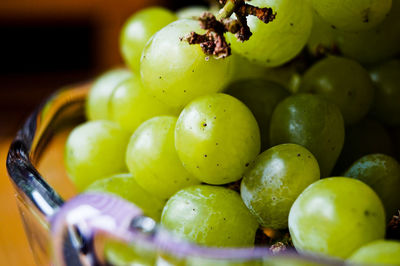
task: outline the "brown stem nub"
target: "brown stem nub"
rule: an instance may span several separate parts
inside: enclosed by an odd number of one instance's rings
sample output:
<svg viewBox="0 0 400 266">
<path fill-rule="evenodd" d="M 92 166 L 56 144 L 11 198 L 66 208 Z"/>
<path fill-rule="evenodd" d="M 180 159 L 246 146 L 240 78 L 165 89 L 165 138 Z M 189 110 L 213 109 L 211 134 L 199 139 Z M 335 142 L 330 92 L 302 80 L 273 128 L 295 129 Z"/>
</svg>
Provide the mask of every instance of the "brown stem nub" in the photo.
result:
<svg viewBox="0 0 400 266">
<path fill-rule="evenodd" d="M 389 223 L 387 227 L 387 238 L 391 239 L 395 239 L 399 240 L 400 238 L 400 210 L 397 211 L 399 212 L 395 215 L 393 215 L 393 216 Z"/>
<path fill-rule="evenodd" d="M 277 13 L 273 13 L 273 12 L 272 8 L 261 8 L 253 6 L 248 4 L 243 4 L 234 12 L 243 16 L 251 15 L 255 16 L 259 19 L 265 23 L 267 23 L 272 22 L 275 18 Z"/>
</svg>

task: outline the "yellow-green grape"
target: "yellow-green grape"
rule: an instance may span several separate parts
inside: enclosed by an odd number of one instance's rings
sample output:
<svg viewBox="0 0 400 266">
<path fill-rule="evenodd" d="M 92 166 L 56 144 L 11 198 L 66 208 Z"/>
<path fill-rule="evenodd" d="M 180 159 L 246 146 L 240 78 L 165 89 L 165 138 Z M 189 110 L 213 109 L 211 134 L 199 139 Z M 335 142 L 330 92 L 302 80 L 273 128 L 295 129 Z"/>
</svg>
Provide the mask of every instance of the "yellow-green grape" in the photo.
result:
<svg viewBox="0 0 400 266">
<path fill-rule="evenodd" d="M 227 88 L 226 93 L 235 97 L 243 102 L 252 112 L 257 121 L 260 128 L 261 142 L 262 151 L 269 147 L 269 127 L 272 114 L 277 104 L 285 98 L 289 96 L 289 93 L 282 87 L 276 83 L 265 80 L 258 78 L 260 79 L 246 79 L 237 81 L 230 84 Z"/>
<path fill-rule="evenodd" d="M 239 180 L 251 161 L 257 156 L 260 150 L 260 135 L 258 126 L 256 120 L 250 110 L 241 102 L 235 98 L 225 94 L 220 93 L 200 97 L 187 105 L 180 115 L 175 130 L 175 146 L 179 156 L 184 165 L 187 170 L 203 182 L 211 184 L 225 184 Z"/>
<path fill-rule="evenodd" d="M 157 221 L 159 221 L 161 217 L 161 213 L 163 208 L 165 204 L 165 201 L 156 197 L 148 192 L 138 185 L 135 178 L 129 173 L 123 174 L 118 174 L 96 181 L 87 187 L 86 191 L 93 191 L 109 193 L 114 194 L 124 199 L 133 203 L 140 208 L 141 208 L 144 214 L 147 215 Z"/>
<path fill-rule="evenodd" d="M 258 227 L 257 221 L 253 217 L 247 209 L 240 197 L 235 191 L 222 187 L 203 185 L 199 185 L 182 189 L 170 198 L 164 208 L 162 215 L 161 224 L 171 232 L 178 236 L 198 244 L 217 247 L 254 246 L 255 234 Z"/>
<path fill-rule="evenodd" d="M 318 164 L 316 159 L 308 150 L 301 146 L 296 144 L 282 144 L 273 147 L 259 155 L 255 161 L 245 173 L 241 185 L 241 196 L 245 204 L 258 221 L 263 227 L 275 229 L 284 229 L 288 227 L 288 217 L 290 209 L 293 203 L 303 190 L 320 178 L 320 173 Z"/>
<path fill-rule="evenodd" d="M 112 94 L 115 88 L 123 81 L 129 78 L 132 74 L 126 69 L 121 68 L 108 71 L 102 75 L 95 81 L 90 89 L 87 99 L 85 109 L 86 107 L 86 115 L 89 120 L 106 120 L 110 119 L 109 108 L 109 101 Z"/>
<path fill-rule="evenodd" d="M 359 122 L 351 126 L 347 126 L 345 132 L 345 139 L 343 148 L 335 166 L 334 173 L 340 175 L 355 161 L 367 154 L 380 153 L 388 155 L 394 155 L 394 147 L 390 136 L 386 129 L 376 120 L 370 118 L 366 118 Z"/>
<path fill-rule="evenodd" d="M 352 254 L 347 261 L 353 265 L 396 265 L 400 265 L 400 242 L 391 240 L 378 240 L 369 243 L 363 246 Z"/>
<path fill-rule="evenodd" d="M 286 143 L 295 143 L 303 146 L 309 150 L 317 159 L 320 167 L 321 177 L 325 177 L 329 175 L 341 151 L 343 145 L 345 132 L 343 119 L 339 108 L 335 105 L 325 100 L 319 96 L 308 94 L 298 94 L 289 97 L 279 103 L 274 112 L 271 119 L 270 130 L 270 144 L 274 145 Z"/>
<path fill-rule="evenodd" d="M 125 157 L 125 152 L 129 139 L 129 134 L 123 130 L 115 123 L 103 120 L 97 120 L 84 123 L 75 128 L 70 134 L 66 142 L 64 158 L 67 173 L 73 182 L 80 191 L 84 190 L 87 186 L 99 179 L 104 178 L 117 173 L 126 172 Z"/>
<path fill-rule="evenodd" d="M 382 203 L 374 191 L 368 186 L 361 181 L 349 178 L 339 177 L 332 177 L 319 180 L 311 185 L 302 192 L 293 205 L 290 211 L 289 218 L 289 228 L 293 243 L 297 251 L 303 253 L 314 252 L 335 257 L 346 258 L 350 256 L 355 250 L 368 243 L 375 240 L 382 239 L 385 235 L 385 213 Z"/>
<path fill-rule="evenodd" d="M 317 14 L 316 14 L 314 10 L 313 17 L 313 24 L 311 33 L 307 43 L 307 48 L 310 53 L 315 56 L 319 56 L 333 51 L 336 49 L 335 30 L 328 24 Z"/>
<path fill-rule="evenodd" d="M 229 81 L 230 75 L 230 58 L 216 59 L 214 57 L 205 55 L 200 45 L 191 45 L 183 38 L 192 32 L 201 33 L 205 31 L 200 28 L 199 22 L 194 20 L 183 19 L 174 22 L 165 27 L 154 35 L 145 48 L 142 55 L 141 64 L 141 75 L 143 83 L 149 92 L 165 103 L 176 108 L 182 108 L 192 100 L 199 96 L 220 91 L 222 91 L 225 85 Z"/>
<path fill-rule="evenodd" d="M 185 266 L 238 266 L 264 266 L 264 264 L 260 261 L 262 260 L 253 260 L 247 259 L 249 260 L 231 259 L 213 259 L 201 257 L 188 257 L 186 261 Z"/>
<path fill-rule="evenodd" d="M 150 118 L 161 115 L 178 115 L 179 111 L 172 108 L 156 99 L 153 95 L 149 94 L 148 90 L 143 86 L 139 77 L 134 75 L 120 84 L 115 90 L 110 100 L 110 111 L 111 119 L 119 124 L 124 129 L 130 132 L 134 132 L 139 125 Z"/>
<path fill-rule="evenodd" d="M 177 19 L 176 15 L 173 12 L 161 7 L 149 7 L 151 8 L 144 9 L 132 15 L 125 23 L 120 34 L 120 47 L 122 56 L 127 65 L 137 74 L 139 71 L 140 62 L 142 51 L 146 44 L 153 34 L 154 34 L 162 28 Z"/>
<path fill-rule="evenodd" d="M 340 109 L 346 124 L 352 124 L 362 119 L 367 113 L 371 106 L 373 98 L 374 92 L 373 84 L 367 71 L 356 61 L 342 57 L 330 56 L 317 63 L 307 70 L 302 80 L 300 87 L 300 92 L 307 92 L 317 94 L 329 101 L 337 105 Z"/>
<path fill-rule="evenodd" d="M 200 183 L 201 182 L 192 176 L 183 166 L 178 157 L 175 147 L 174 132 L 177 118 L 172 116 L 159 116 L 146 121 L 138 128 L 132 136 L 129 143 L 126 154 L 126 164 L 139 185 L 152 194 L 162 198 L 167 198 L 182 188 Z"/>
<path fill-rule="evenodd" d="M 155 265 L 156 258 L 155 249 L 151 250 L 151 248 L 142 245 L 129 244 L 112 240 L 107 239 L 107 240 L 104 246 L 104 254 L 108 265 L 119 266 L 151 266 Z"/>
<path fill-rule="evenodd" d="M 259 7 L 271 7 L 276 14 L 276 18 L 271 22 L 266 24 L 254 16 L 247 16 L 248 25 L 253 34 L 248 41 L 241 42 L 232 34 L 228 34 L 227 37 L 231 45 L 233 52 L 245 57 L 264 66 L 273 67 L 281 65 L 287 62 L 296 56 L 302 49 L 308 40 L 312 26 L 312 14 L 311 9 L 306 1 L 302 0 L 282 0 L 278 1 L 274 0 L 252 0 L 250 4 Z"/>
<path fill-rule="evenodd" d="M 371 29 L 384 20 L 391 8 L 392 0 L 316 0 L 310 0 L 310 2 L 318 14 L 333 28 L 345 31 L 361 31 Z"/>
<path fill-rule="evenodd" d="M 389 220 L 396 214 L 400 208 L 400 199 L 399 195 L 400 181 L 400 165 L 395 159 L 390 156 L 382 154 L 369 154 L 354 162 L 343 175 L 357 179 L 367 184 L 377 193 L 385 207 L 387 218 Z"/>
<path fill-rule="evenodd" d="M 400 12 L 400 0 L 393 0 L 391 11 L 384 21 L 376 27 L 370 30 L 356 33 L 336 32 L 336 38 L 339 50 L 341 51 L 344 56 L 352 58 L 362 63 L 371 64 L 390 58 L 400 53 L 400 16 L 398 15 Z M 380 2 L 382 0 L 376 0 Z"/>
<path fill-rule="evenodd" d="M 379 120 L 388 125 L 392 126 L 396 126 L 400 125 L 400 60 L 392 60 L 373 68 L 370 73 L 371 73 L 371 77 L 376 87 L 375 98 L 373 109 L 374 114 Z"/>
<path fill-rule="evenodd" d="M 176 16 L 177 14 L 178 19 L 195 19 L 199 17 L 205 12 L 210 11 L 204 6 L 187 6 L 176 11 Z"/>
<path fill-rule="evenodd" d="M 291 255 L 283 253 L 281 256 L 279 254 L 274 256 L 269 256 L 267 257 L 262 265 L 265 266 L 325 266 L 328 264 L 323 263 L 320 258 L 316 258 L 312 260 L 311 260 L 307 258 L 302 258 L 298 256 L 294 255 Z"/>
</svg>

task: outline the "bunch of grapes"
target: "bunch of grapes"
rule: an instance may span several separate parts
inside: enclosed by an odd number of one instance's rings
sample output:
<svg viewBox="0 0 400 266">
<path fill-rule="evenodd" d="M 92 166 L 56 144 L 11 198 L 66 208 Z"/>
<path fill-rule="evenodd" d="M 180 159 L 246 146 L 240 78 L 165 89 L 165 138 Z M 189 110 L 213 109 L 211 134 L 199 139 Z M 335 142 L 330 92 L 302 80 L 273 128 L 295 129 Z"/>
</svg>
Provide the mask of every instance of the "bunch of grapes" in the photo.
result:
<svg viewBox="0 0 400 266">
<path fill-rule="evenodd" d="M 299 253 L 314 253 L 361 263 L 400 265 L 400 243 L 386 235 L 387 224 L 399 225 L 400 191 L 400 165 L 395 158 L 399 156 L 400 100 L 400 0 L 219 0 L 219 8 L 189 7 L 175 13 L 162 7 L 153 7 L 140 11 L 129 18 L 122 30 L 120 42 L 122 55 L 128 68 L 111 70 L 98 78 L 89 92 L 86 108 L 88 121 L 73 130 L 66 143 L 65 162 L 70 177 L 80 191 L 98 191 L 115 194 L 139 206 L 145 213 L 177 236 L 200 245 L 215 247 L 247 247 L 257 245 L 292 247 Z M 109 255 L 116 258 L 121 249 L 111 249 Z"/>
</svg>

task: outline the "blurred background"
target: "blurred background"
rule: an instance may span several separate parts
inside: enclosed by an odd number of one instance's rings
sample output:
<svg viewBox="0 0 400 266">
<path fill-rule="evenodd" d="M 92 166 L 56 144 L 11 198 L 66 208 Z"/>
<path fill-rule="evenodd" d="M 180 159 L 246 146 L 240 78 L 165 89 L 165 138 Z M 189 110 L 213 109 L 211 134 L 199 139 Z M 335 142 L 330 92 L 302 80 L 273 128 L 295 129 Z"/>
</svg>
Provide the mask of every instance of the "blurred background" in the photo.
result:
<svg viewBox="0 0 400 266">
<path fill-rule="evenodd" d="M 175 10 L 181 7 L 194 4 L 204 5 L 207 1 L 195 0 L 191 1 L 167 0 L 117 0 L 111 1 L 98 0 L 0 0 L 0 157 L 1 161 L 0 170 L 0 265 L 35 265 L 25 236 L 17 209 L 14 194 L 5 169 L 5 160 L 10 143 L 16 132 L 26 118 L 38 104 L 53 92 L 63 86 L 89 80 L 109 68 L 123 64 L 119 51 L 119 32 L 124 21 L 135 11 L 151 5 L 162 5 Z M 50 161 L 46 163 L 47 167 L 53 167 L 52 171 L 57 173 L 57 166 Z"/>
</svg>

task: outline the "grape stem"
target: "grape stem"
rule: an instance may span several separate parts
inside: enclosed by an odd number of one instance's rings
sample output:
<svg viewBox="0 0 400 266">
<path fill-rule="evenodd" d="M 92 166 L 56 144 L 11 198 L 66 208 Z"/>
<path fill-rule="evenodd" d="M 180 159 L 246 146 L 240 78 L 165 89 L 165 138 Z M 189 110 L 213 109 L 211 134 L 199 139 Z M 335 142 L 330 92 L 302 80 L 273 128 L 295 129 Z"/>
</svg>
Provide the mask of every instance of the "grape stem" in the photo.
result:
<svg viewBox="0 0 400 266">
<path fill-rule="evenodd" d="M 206 12 L 199 17 L 201 28 L 206 30 L 206 34 L 199 34 L 193 31 L 184 38 L 190 45 L 199 44 L 206 55 L 212 55 L 217 58 L 225 58 L 231 54 L 230 44 L 227 43 L 224 34 L 227 32 L 234 33 L 237 39 L 243 42 L 249 39 L 252 34 L 247 24 L 247 16 L 251 15 L 255 16 L 265 23 L 269 23 L 275 19 L 276 15 L 271 8 L 259 8 L 246 3 L 244 0 L 218 0 L 223 6 L 216 17 L 211 12 Z M 231 19 L 232 14 L 236 14 L 236 19 Z"/>
</svg>

